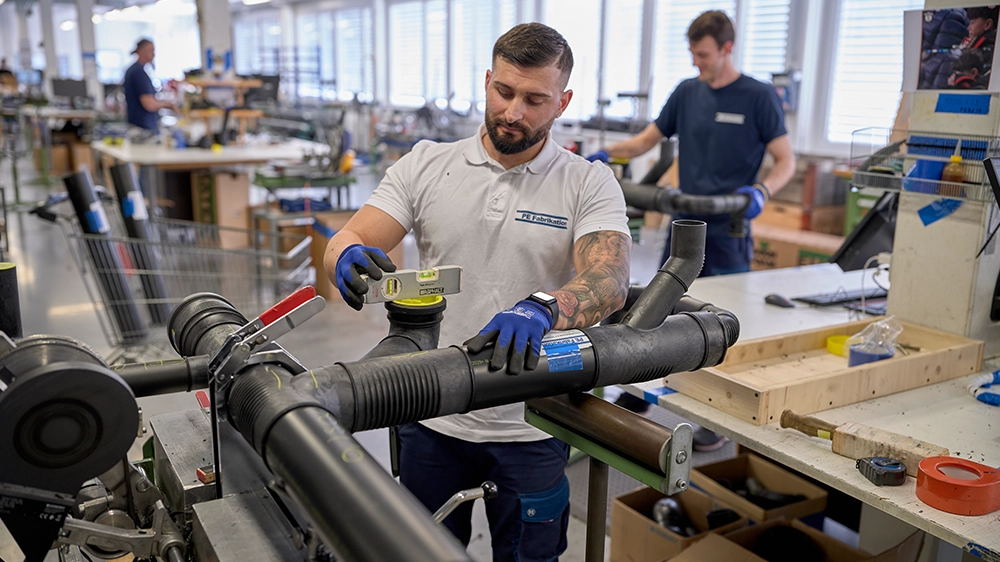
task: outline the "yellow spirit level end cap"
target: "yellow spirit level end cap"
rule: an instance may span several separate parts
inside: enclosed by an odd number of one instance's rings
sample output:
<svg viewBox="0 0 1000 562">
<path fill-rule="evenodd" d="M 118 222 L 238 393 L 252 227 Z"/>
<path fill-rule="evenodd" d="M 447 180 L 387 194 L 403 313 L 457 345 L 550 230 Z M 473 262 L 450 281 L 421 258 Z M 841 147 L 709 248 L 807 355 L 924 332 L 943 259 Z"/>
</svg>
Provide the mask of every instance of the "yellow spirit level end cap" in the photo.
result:
<svg viewBox="0 0 1000 562">
<path fill-rule="evenodd" d="M 443 296 L 427 296 L 429 297 L 424 297 L 409 299 L 403 299 L 391 301 L 398 305 L 412 307 L 424 307 L 437 305 L 443 301 Z"/>
</svg>

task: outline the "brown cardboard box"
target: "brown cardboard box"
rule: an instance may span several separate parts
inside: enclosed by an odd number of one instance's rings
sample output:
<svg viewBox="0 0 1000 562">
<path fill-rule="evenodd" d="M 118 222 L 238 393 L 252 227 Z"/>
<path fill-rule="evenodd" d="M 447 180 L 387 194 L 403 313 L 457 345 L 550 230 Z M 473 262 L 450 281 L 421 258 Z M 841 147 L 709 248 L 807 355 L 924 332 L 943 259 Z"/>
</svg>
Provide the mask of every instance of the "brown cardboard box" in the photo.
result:
<svg viewBox="0 0 1000 562">
<path fill-rule="evenodd" d="M 760 270 L 799 266 L 827 262 L 843 243 L 844 237 L 827 234 L 783 228 L 765 225 L 755 225 L 752 234 L 754 242 L 754 256 L 751 265 L 751 270 Z"/>
<path fill-rule="evenodd" d="M 767 562 L 766 560 L 718 534 L 712 533 L 670 560 L 672 562 Z"/>
<path fill-rule="evenodd" d="M 847 545 L 797 520 L 790 523 L 783 519 L 778 519 L 772 521 L 724 533 L 726 539 L 748 551 L 757 551 L 757 544 L 762 534 L 776 526 L 787 526 L 803 532 L 811 538 L 824 553 L 826 562 L 915 562 L 920 553 L 924 537 L 923 531 L 916 531 L 898 545 L 874 556 L 864 551 Z"/>
<path fill-rule="evenodd" d="M 750 454 L 744 454 L 735 458 L 702 466 L 691 470 L 691 482 L 714 498 L 729 504 L 739 513 L 754 522 L 762 522 L 779 517 L 794 518 L 804 517 L 822 511 L 826 508 L 827 492 L 821 488 L 790 472 L 758 456 Z M 785 494 L 800 494 L 806 497 L 805 500 L 777 508 L 766 510 L 721 485 L 718 481 L 739 482 L 749 477 L 753 477 L 766 489 Z"/>
<path fill-rule="evenodd" d="M 673 496 L 683 508 L 699 534 L 693 537 L 683 537 L 662 527 L 651 518 L 654 504 L 665 496 L 654 488 L 643 487 L 615 498 L 612 505 L 610 558 L 612 562 L 661 562 L 677 554 L 709 533 L 706 514 L 717 509 L 732 508 L 698 490 L 690 488 Z M 741 519 L 714 531 L 725 532 L 747 525 L 746 519 Z"/>
<path fill-rule="evenodd" d="M 219 172 L 215 173 L 194 172 L 191 179 L 193 218 L 195 222 L 211 223 L 219 226 L 220 247 L 224 249 L 248 248 L 251 242 L 248 236 L 249 222 L 249 179 L 246 173 Z"/>
<path fill-rule="evenodd" d="M 48 154 L 49 162 L 49 175 L 60 176 L 67 174 L 72 170 L 71 166 L 69 146 L 65 144 L 53 144 L 50 149 Z M 36 170 L 41 170 L 41 149 L 35 149 L 34 154 L 34 166 Z"/>
<path fill-rule="evenodd" d="M 796 230 L 805 230 L 830 234 L 842 234 L 843 230 L 846 211 L 844 205 L 818 206 L 810 207 L 795 203 L 776 201 L 772 201 L 765 205 L 763 212 L 753 221 L 754 229 L 759 225 L 767 225 Z"/>
<path fill-rule="evenodd" d="M 93 174 L 95 170 L 94 163 L 93 150 L 89 144 L 77 142 L 69 145 L 71 159 L 72 171 L 81 171 L 86 170 Z"/>
</svg>

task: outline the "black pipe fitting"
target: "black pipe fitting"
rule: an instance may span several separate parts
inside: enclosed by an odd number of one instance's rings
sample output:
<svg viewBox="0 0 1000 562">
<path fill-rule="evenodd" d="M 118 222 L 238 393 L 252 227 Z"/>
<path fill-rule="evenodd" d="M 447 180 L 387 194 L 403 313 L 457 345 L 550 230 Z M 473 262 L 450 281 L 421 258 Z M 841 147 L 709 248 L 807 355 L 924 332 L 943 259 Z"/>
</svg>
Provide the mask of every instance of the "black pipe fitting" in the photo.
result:
<svg viewBox="0 0 1000 562">
<path fill-rule="evenodd" d="M 213 356 L 230 334 L 247 323 L 246 319 L 225 297 L 212 293 L 196 293 L 189 296 L 175 308 L 168 322 L 168 330 L 169 340 L 174 350 L 183 357 L 198 355 Z"/>
<path fill-rule="evenodd" d="M 136 397 L 142 397 L 179 392 L 189 392 L 195 390 L 207 388 L 209 383 L 209 355 L 200 355 L 175 360 L 145 363 L 118 365 L 111 367 L 113 371 L 129 385 Z"/>
<path fill-rule="evenodd" d="M 699 275 L 703 266 L 707 226 L 704 222 L 691 220 L 676 220 L 672 222 L 670 256 L 623 318 L 621 323 L 640 329 L 652 329 L 660 325 L 680 299 Z"/>
</svg>

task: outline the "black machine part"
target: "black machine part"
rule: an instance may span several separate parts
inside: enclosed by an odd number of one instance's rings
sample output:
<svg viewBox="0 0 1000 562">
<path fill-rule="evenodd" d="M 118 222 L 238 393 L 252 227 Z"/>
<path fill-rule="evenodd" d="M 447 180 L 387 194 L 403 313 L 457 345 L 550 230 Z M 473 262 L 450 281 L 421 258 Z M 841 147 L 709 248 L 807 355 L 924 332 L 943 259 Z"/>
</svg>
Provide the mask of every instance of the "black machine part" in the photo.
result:
<svg viewBox="0 0 1000 562">
<path fill-rule="evenodd" d="M 749 221 L 745 218 L 745 213 L 750 204 L 750 197 L 743 194 L 715 195 L 696 195 L 686 194 L 675 188 L 666 188 L 655 185 L 633 183 L 622 179 L 620 183 L 627 205 L 643 210 L 655 211 L 671 215 L 678 213 L 707 216 L 712 215 L 730 215 L 730 236 L 741 238 L 749 234 Z"/>
<path fill-rule="evenodd" d="M 901 462 L 894 459 L 883 457 L 869 457 L 856 460 L 856 466 L 861 473 L 870 481 L 878 486 L 898 486 L 906 483 L 906 466 Z"/>
</svg>

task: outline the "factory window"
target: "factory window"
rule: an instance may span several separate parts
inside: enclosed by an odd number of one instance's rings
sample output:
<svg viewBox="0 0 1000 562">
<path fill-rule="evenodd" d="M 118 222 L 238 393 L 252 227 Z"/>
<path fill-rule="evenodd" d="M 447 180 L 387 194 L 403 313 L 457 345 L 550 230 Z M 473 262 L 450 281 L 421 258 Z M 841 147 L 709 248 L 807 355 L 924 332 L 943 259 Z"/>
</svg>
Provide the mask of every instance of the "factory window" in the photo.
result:
<svg viewBox="0 0 1000 562">
<path fill-rule="evenodd" d="M 417 0 L 391 3 L 388 10 L 389 86 L 390 101 L 393 105 L 414 107 L 448 97 L 448 15 L 445 0 Z"/>
<path fill-rule="evenodd" d="M 373 64 L 372 11 L 367 7 L 357 9 L 346 9 L 337 11 L 335 20 L 336 30 L 336 83 L 337 97 L 342 101 L 349 101 L 357 93 L 362 100 L 372 100 L 374 72 Z"/>
<path fill-rule="evenodd" d="M 707 0 L 658 0 L 656 7 L 656 16 L 654 26 L 653 75 L 649 107 L 653 117 L 657 115 L 673 90 L 682 80 L 697 76 L 697 71 L 693 66 L 687 38 L 687 30 L 691 22 L 703 12 L 712 9 L 725 11 L 730 18 L 735 19 L 736 0 L 714 2 Z"/>
<path fill-rule="evenodd" d="M 739 66 L 743 73 L 765 82 L 771 82 L 772 74 L 786 72 L 786 54 L 789 25 L 790 0 L 744 0 L 738 7 L 737 43 L 740 61 Z"/>
<path fill-rule="evenodd" d="M 598 97 L 598 68 L 601 7 L 601 0 L 545 0 L 542 22 L 560 32 L 571 46 L 574 58 L 574 67 L 567 87 L 573 91 L 573 98 L 563 116 L 572 119 L 586 119 L 596 114 Z"/>
<path fill-rule="evenodd" d="M 903 10 L 923 8 L 923 0 L 886 0 L 878 2 L 863 0 L 841 0 L 834 54 L 829 107 L 826 121 L 825 138 L 828 143 L 850 143 L 852 131 L 867 127 L 891 127 L 900 100 L 903 60 Z"/>
<path fill-rule="evenodd" d="M 281 37 L 282 31 L 278 10 L 266 10 L 240 16 L 233 24 L 234 66 L 236 73 L 242 75 L 259 74 L 276 75 L 281 69 Z"/>
<path fill-rule="evenodd" d="M 293 83 L 293 89 L 299 97 L 329 99 L 335 96 L 334 62 L 333 53 L 334 31 L 333 14 L 328 12 L 308 12 L 298 14 L 296 18 L 297 41 L 293 51 L 289 54 L 283 77 Z"/>
<path fill-rule="evenodd" d="M 603 99 L 608 100 L 609 104 L 605 110 L 605 115 L 609 117 L 627 118 L 632 117 L 638 107 L 638 100 L 634 98 L 620 98 L 618 93 L 634 93 L 648 87 L 648 80 L 641 81 L 639 74 L 642 46 L 643 0 L 619 0 L 610 5 L 606 17 L 606 35 L 604 56 Z"/>
<path fill-rule="evenodd" d="M 516 24 L 517 10 L 516 0 L 452 0 L 452 36 L 453 40 L 452 63 L 452 89 L 454 93 L 451 107 L 464 114 L 475 103 L 482 112 L 485 98 L 485 72 L 491 68 L 493 46 L 497 38 Z"/>
</svg>

